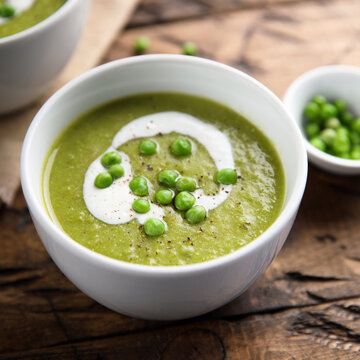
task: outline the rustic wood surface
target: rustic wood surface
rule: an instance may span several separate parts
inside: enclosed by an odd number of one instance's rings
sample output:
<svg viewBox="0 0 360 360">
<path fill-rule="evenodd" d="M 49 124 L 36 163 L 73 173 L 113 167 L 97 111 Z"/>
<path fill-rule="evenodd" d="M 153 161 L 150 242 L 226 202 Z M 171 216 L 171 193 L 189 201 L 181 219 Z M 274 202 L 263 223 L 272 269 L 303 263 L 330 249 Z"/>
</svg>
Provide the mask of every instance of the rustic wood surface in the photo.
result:
<svg viewBox="0 0 360 360">
<path fill-rule="evenodd" d="M 226 359 L 275 360 L 302 359 L 351 360 L 360 359 L 360 177 L 340 177 L 332 176 L 310 166 L 308 182 L 304 198 L 292 231 L 282 251 L 265 273 L 247 292 L 231 303 L 207 315 L 191 320 L 164 323 L 139 320 L 111 312 L 78 291 L 61 273 L 49 258 L 36 234 L 20 191 L 12 207 L 1 207 L 0 215 L 0 359 Z M 304 1 L 288 0 L 171 0 L 144 0 L 134 16 L 126 32 L 117 39 L 103 61 L 131 55 L 133 40 L 140 34 L 149 36 L 152 42 L 151 52 L 179 53 L 179 45 L 186 40 L 196 41 L 202 56 L 218 60 L 244 70 L 260 80 L 281 96 L 293 79 L 306 70 L 321 65 L 335 63 L 360 65 L 359 20 L 360 2 L 353 0 Z"/>
</svg>

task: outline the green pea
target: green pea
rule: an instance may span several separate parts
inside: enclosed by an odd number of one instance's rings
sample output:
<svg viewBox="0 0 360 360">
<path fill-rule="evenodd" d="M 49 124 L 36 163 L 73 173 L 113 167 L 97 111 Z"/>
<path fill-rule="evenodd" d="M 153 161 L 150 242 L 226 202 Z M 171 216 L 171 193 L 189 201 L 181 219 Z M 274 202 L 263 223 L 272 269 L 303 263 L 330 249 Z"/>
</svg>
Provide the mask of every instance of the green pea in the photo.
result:
<svg viewBox="0 0 360 360">
<path fill-rule="evenodd" d="M 148 187 L 147 180 L 143 177 L 139 176 L 130 181 L 129 187 L 134 194 L 138 196 L 143 196 L 148 194 Z"/>
<path fill-rule="evenodd" d="M 186 55 L 195 56 L 197 53 L 197 45 L 192 42 L 185 42 L 182 46 L 182 50 L 184 55 Z"/>
<path fill-rule="evenodd" d="M 9 5 L 0 5 L 0 17 L 6 18 L 10 18 L 14 16 L 16 11 L 14 10 L 16 9 Z"/>
<path fill-rule="evenodd" d="M 335 100 L 334 104 L 337 109 L 340 114 L 345 112 L 347 107 L 346 103 L 345 102 L 345 101 L 338 99 L 336 100 Z"/>
<path fill-rule="evenodd" d="M 179 139 L 175 140 L 171 146 L 171 151 L 174 155 L 179 156 L 187 156 L 191 154 L 192 148 L 190 141 L 186 140 L 187 139 L 177 138 Z"/>
<path fill-rule="evenodd" d="M 100 172 L 96 177 L 94 183 L 96 187 L 101 189 L 109 187 L 113 182 L 113 177 L 107 172 Z"/>
<path fill-rule="evenodd" d="M 316 136 L 312 138 L 311 137 L 310 142 L 311 144 L 318 149 L 322 151 L 324 151 L 326 150 L 326 146 L 324 142 L 319 136 Z"/>
<path fill-rule="evenodd" d="M 332 147 L 336 154 L 340 155 L 346 153 L 348 153 L 350 149 L 350 141 L 349 136 L 345 135 L 344 133 L 340 133 L 338 132 L 332 143 Z"/>
<path fill-rule="evenodd" d="M 341 122 L 345 125 L 350 125 L 354 119 L 354 116 L 349 112 L 344 112 L 346 113 L 342 114 L 341 118 Z"/>
<path fill-rule="evenodd" d="M 195 203 L 195 197 L 191 194 L 189 192 L 183 191 L 179 193 L 178 193 L 175 198 L 175 207 L 179 210 L 187 210 L 191 208 Z"/>
<path fill-rule="evenodd" d="M 305 107 L 304 112 L 305 117 L 310 120 L 313 121 L 317 121 L 320 117 L 321 113 L 321 109 L 319 105 L 313 102 L 309 102 Z"/>
<path fill-rule="evenodd" d="M 358 145 L 359 146 L 355 146 L 352 150 L 350 154 L 351 159 L 356 160 L 360 160 L 360 146 Z"/>
<path fill-rule="evenodd" d="M 162 170 L 158 175 L 158 180 L 160 184 L 166 187 L 175 187 L 176 181 L 176 180 L 178 177 L 179 176 L 178 173 L 172 170 Z"/>
<path fill-rule="evenodd" d="M 140 54 L 142 54 L 146 52 L 150 46 L 150 41 L 148 37 L 144 36 L 140 36 L 136 38 L 134 45 L 134 49 L 135 53 Z"/>
<path fill-rule="evenodd" d="M 328 119 L 327 119 L 325 123 L 325 127 L 327 128 L 336 129 L 340 127 L 341 125 L 341 123 L 339 119 L 335 117 L 333 117 Z"/>
<path fill-rule="evenodd" d="M 124 175 L 125 171 L 123 167 L 119 164 L 115 164 L 110 167 L 108 171 L 113 178 L 113 179 L 117 179 L 122 177 Z"/>
<path fill-rule="evenodd" d="M 237 177 L 235 170 L 230 168 L 227 168 L 223 169 L 218 172 L 216 177 L 218 182 L 221 184 L 227 185 L 234 184 L 236 183 Z"/>
<path fill-rule="evenodd" d="M 327 103 L 323 105 L 321 109 L 321 115 L 324 120 L 326 120 L 333 117 L 336 117 L 338 112 L 337 113 L 337 109 L 334 104 Z"/>
<path fill-rule="evenodd" d="M 339 136 L 344 136 L 349 137 L 350 133 L 349 129 L 347 127 L 343 126 L 340 127 L 336 130 L 337 134 L 341 135 Z"/>
<path fill-rule="evenodd" d="M 153 155 L 156 153 L 157 147 L 156 143 L 152 141 L 148 140 L 145 140 L 141 142 L 140 147 L 140 153 L 144 155 Z"/>
<path fill-rule="evenodd" d="M 133 202 L 132 207 L 135 212 L 143 214 L 148 212 L 150 209 L 150 205 L 149 201 L 148 201 L 144 199 L 137 199 Z"/>
<path fill-rule="evenodd" d="M 163 205 L 166 205 L 171 203 L 173 198 L 173 192 L 169 190 L 165 189 L 163 189 L 156 192 L 155 198 L 157 202 Z"/>
<path fill-rule="evenodd" d="M 333 142 L 337 134 L 335 130 L 330 128 L 329 128 L 322 130 L 320 134 L 320 137 L 326 145 L 331 145 Z"/>
<path fill-rule="evenodd" d="M 179 178 L 176 183 L 176 190 L 181 191 L 186 191 L 191 192 L 195 190 L 196 188 L 196 182 L 193 178 L 187 177 L 181 177 L 183 178 Z"/>
<path fill-rule="evenodd" d="M 349 152 L 344 152 L 346 153 L 343 153 L 339 155 L 338 156 L 344 159 L 351 159 L 351 156 Z"/>
<path fill-rule="evenodd" d="M 359 118 L 355 120 L 351 123 L 351 129 L 359 133 L 360 133 L 360 118 Z"/>
<path fill-rule="evenodd" d="M 319 95 L 314 96 L 313 100 L 312 101 L 320 106 L 322 106 L 327 103 L 327 98 L 326 100 L 325 96 L 319 94 Z"/>
<path fill-rule="evenodd" d="M 192 224 L 197 224 L 201 222 L 205 219 L 206 213 L 206 211 L 204 207 L 202 206 L 195 206 L 191 208 L 185 213 L 185 217 L 188 222 Z"/>
<path fill-rule="evenodd" d="M 119 164 L 121 163 L 122 159 L 121 155 L 117 152 L 116 151 L 112 151 L 103 155 L 101 159 L 101 164 L 106 168 L 110 168 L 112 165 Z"/>
<path fill-rule="evenodd" d="M 359 133 L 355 131 L 351 131 L 349 135 L 350 140 L 353 145 L 360 145 L 360 133 Z"/>
<path fill-rule="evenodd" d="M 305 130 L 306 133 L 310 138 L 314 136 L 319 134 L 320 130 L 320 126 L 316 123 L 310 123 L 306 125 Z"/>
<path fill-rule="evenodd" d="M 144 229 L 145 233 L 149 236 L 158 236 L 162 235 L 165 231 L 165 227 L 164 223 L 160 220 L 155 218 L 149 218 L 145 221 L 144 225 Z"/>
</svg>

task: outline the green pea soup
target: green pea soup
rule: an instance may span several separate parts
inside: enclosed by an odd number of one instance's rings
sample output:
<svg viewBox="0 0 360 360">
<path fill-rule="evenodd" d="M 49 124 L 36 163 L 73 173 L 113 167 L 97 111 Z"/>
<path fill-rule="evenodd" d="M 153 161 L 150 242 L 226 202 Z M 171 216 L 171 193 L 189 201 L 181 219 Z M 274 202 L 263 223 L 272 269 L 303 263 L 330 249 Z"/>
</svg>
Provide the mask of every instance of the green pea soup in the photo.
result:
<svg viewBox="0 0 360 360">
<path fill-rule="evenodd" d="M 0 38 L 6 37 L 18 33 L 27 29 L 41 22 L 57 11 L 68 0 L 35 0 L 32 6 L 23 12 L 10 18 L 4 23 L 0 25 Z M 6 0 L 0 0 L 0 5 L 5 5 L 7 4 Z"/>
<path fill-rule="evenodd" d="M 182 265 L 203 262 L 228 254 L 248 244 L 264 232 L 277 218 L 283 206 L 285 187 L 285 179 L 281 162 L 274 147 L 261 131 L 243 117 L 229 108 L 204 98 L 176 93 L 150 93 L 127 97 L 94 108 L 75 119 L 54 141 L 44 166 L 43 186 L 45 203 L 51 218 L 60 228 L 74 240 L 93 251 L 118 260 L 145 265 Z M 213 210 L 209 210 L 206 218 L 198 224 L 192 224 L 185 220 L 185 213 L 176 209 L 173 202 L 163 206 L 167 230 L 162 236 L 146 236 L 142 225 L 135 219 L 127 223 L 116 225 L 107 224 L 97 219 L 88 210 L 83 199 L 83 185 L 85 173 L 92 162 L 107 150 L 115 135 L 122 127 L 138 117 L 163 111 L 176 111 L 186 113 L 215 126 L 227 136 L 231 144 L 238 178 L 226 200 Z M 198 186 L 208 195 L 215 194 L 220 186 L 216 180 L 217 169 L 206 148 L 194 138 L 173 132 L 150 137 L 133 139 L 120 146 L 117 150 L 124 152 L 129 156 L 134 176 L 144 176 L 152 183 L 153 191 L 143 198 L 155 203 L 155 193 L 164 188 L 157 180 L 158 173 L 165 169 L 175 170 L 181 175 L 195 179 Z M 172 143 L 180 137 L 184 137 L 196 144 L 196 150 L 190 156 L 176 156 L 170 151 Z M 140 145 L 145 140 L 150 140 L 158 144 L 158 151 L 152 155 L 141 154 Z"/>
</svg>

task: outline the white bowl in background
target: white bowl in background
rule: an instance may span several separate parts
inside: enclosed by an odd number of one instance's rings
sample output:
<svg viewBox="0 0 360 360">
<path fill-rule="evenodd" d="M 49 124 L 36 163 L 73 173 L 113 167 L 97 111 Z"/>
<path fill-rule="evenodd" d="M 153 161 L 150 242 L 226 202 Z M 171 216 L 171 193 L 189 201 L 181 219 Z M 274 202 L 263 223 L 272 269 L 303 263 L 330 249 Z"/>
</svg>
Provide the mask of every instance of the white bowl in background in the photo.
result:
<svg viewBox="0 0 360 360">
<path fill-rule="evenodd" d="M 307 156 L 299 129 L 278 98 L 264 86 L 246 74 L 225 65 L 201 58 L 178 55 L 146 55 L 120 60 L 100 66 L 80 76 L 63 87 L 46 102 L 34 119 L 27 133 L 23 146 L 21 158 L 21 178 L 23 190 L 34 224 L 43 243 L 53 260 L 67 277 L 83 292 L 105 306 L 121 313 L 145 319 L 168 320 L 188 318 L 208 312 L 232 300 L 249 287 L 265 270 L 280 250 L 293 224 L 305 187 L 307 175 Z M 44 162 L 51 145 L 60 132 L 79 115 L 102 103 L 133 94 L 165 91 L 178 92 L 201 96 L 222 103 L 246 117 L 270 138 L 278 152 L 282 162 L 286 179 L 286 194 L 283 208 L 278 218 L 264 233 L 248 245 L 228 255 L 202 263 L 179 266 L 152 266 L 133 264 L 113 259 L 94 252 L 74 241 L 50 220 L 42 199 L 42 174 Z"/>
<path fill-rule="evenodd" d="M 340 158 L 326 153 L 318 149 L 311 144 L 306 137 L 303 125 L 303 112 L 306 105 L 315 95 L 319 94 L 323 95 L 330 100 L 341 99 L 347 103 L 350 111 L 360 118 L 360 68 L 351 66 L 339 65 L 331 65 L 317 68 L 305 73 L 296 79 L 289 87 L 284 97 L 284 102 L 285 106 L 297 123 L 303 135 L 309 159 L 313 164 L 324 170 L 334 174 L 353 175 L 360 174 L 360 160 L 352 160 Z"/>
<path fill-rule="evenodd" d="M 69 0 L 54 13 L 41 22 L 21 32 L 0 39 L 0 114 L 10 112 L 23 107 L 34 101 L 47 90 L 59 75 L 69 60 L 77 44 L 83 29 L 85 22 L 89 0 Z"/>
</svg>

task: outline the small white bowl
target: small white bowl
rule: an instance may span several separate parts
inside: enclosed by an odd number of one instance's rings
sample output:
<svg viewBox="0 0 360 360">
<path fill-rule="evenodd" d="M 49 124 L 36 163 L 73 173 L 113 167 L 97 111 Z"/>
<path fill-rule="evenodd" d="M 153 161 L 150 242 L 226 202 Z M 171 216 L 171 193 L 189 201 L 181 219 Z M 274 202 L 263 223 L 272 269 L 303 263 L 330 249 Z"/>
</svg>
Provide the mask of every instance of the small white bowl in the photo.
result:
<svg viewBox="0 0 360 360">
<path fill-rule="evenodd" d="M 353 175 L 360 174 L 360 160 L 349 160 L 330 155 L 314 147 L 307 139 L 304 131 L 303 122 L 303 113 L 306 103 L 312 99 L 314 95 L 321 94 L 331 100 L 340 99 L 346 101 L 351 112 L 360 118 L 360 68 L 351 66 L 339 65 L 320 67 L 307 72 L 296 79 L 289 87 L 284 97 L 284 104 L 297 123 L 303 135 L 309 159 L 313 164 L 326 171 L 334 174 Z"/>
<path fill-rule="evenodd" d="M 47 90 L 59 75 L 69 60 L 77 44 L 83 29 L 85 22 L 89 0 L 67 0 L 67 2 L 53 14 L 38 24 L 18 33 L 0 39 L 0 114 L 10 112 L 21 108 L 34 101 Z"/>
<path fill-rule="evenodd" d="M 23 190 L 34 224 L 43 243 L 52 258 L 66 276 L 82 291 L 105 306 L 121 313 L 146 319 L 171 320 L 192 317 L 208 312 L 232 300 L 249 287 L 265 270 L 280 250 L 292 226 L 304 191 L 307 175 L 307 156 L 299 129 L 278 98 L 260 83 L 244 73 L 216 62 L 196 57 L 176 55 L 148 55 L 124 59 L 103 65 L 84 74 L 67 84 L 50 98 L 35 117 L 27 133 L 23 146 L 21 158 L 21 179 Z M 180 266 L 148 266 L 129 263 L 113 259 L 89 250 L 73 240 L 49 219 L 42 197 L 42 174 L 44 162 L 50 146 L 62 130 L 79 115 L 100 104 L 128 95 L 165 91 L 179 92 L 206 97 L 230 107 L 247 118 L 270 138 L 278 152 L 284 168 L 286 187 L 283 209 L 274 223 L 260 236 L 249 244 L 228 255 L 202 263 Z"/>
</svg>

